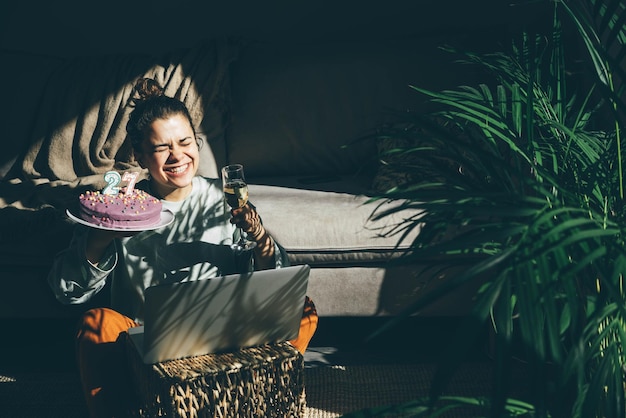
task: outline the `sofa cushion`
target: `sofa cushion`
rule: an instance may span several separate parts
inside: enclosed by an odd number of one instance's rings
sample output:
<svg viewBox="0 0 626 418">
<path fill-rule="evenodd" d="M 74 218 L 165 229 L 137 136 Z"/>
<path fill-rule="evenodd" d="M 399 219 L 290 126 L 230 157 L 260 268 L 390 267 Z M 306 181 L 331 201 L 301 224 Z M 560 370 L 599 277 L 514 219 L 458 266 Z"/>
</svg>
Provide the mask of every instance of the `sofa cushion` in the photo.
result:
<svg viewBox="0 0 626 418">
<path fill-rule="evenodd" d="M 373 266 L 340 268 L 336 266 L 311 268 L 307 293 L 315 303 L 319 315 L 325 317 L 358 316 L 376 316 L 399 315 L 408 307 L 421 298 L 430 295 L 445 285 L 447 280 L 470 266 L 449 266 L 441 265 L 435 266 L 411 264 L 407 265 Z M 481 283 L 481 279 L 477 279 L 461 286 L 453 292 L 449 292 L 427 305 L 419 311 L 419 316 L 449 316 L 466 315 L 470 313 L 473 302 L 471 295 L 475 295 Z"/>
<path fill-rule="evenodd" d="M 228 131 L 228 161 L 246 164 L 247 173 L 255 176 L 341 174 L 370 171 L 375 163 L 375 144 L 371 141 L 357 141 L 386 121 L 385 108 L 406 108 L 421 102 L 421 98 L 409 89 L 411 82 L 432 75 L 439 70 L 424 64 L 430 62 L 428 52 L 415 53 L 417 46 L 414 41 L 374 41 L 316 42 L 303 43 L 285 41 L 273 43 L 252 44 L 245 47 L 233 68 L 233 122 Z"/>
<path fill-rule="evenodd" d="M 354 194 L 252 184 L 249 188 L 250 201 L 256 206 L 268 231 L 287 251 L 292 264 L 308 264 L 312 266 L 341 266 L 345 267 L 384 264 L 391 258 L 400 255 L 408 249 L 419 228 L 400 241 L 398 235 L 389 234 L 397 223 L 409 216 L 417 215 L 416 212 L 407 211 L 376 221 L 370 218 L 377 204 L 368 202 L 369 197 Z M 385 204 L 390 208 L 402 202 Z"/>
</svg>

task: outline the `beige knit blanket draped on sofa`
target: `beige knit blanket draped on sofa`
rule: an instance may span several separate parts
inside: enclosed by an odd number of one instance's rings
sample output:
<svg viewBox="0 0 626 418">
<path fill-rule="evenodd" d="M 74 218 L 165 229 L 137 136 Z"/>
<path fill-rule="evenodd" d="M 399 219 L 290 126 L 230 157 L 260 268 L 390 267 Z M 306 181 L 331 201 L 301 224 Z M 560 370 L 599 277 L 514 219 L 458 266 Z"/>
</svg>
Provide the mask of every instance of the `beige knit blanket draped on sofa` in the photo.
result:
<svg viewBox="0 0 626 418">
<path fill-rule="evenodd" d="M 141 77 L 153 77 L 164 86 L 166 94 L 181 99 L 188 107 L 196 127 L 208 137 L 219 137 L 226 124 L 229 94 L 228 83 L 228 66 L 235 57 L 235 46 L 226 41 L 211 40 L 189 49 L 183 49 L 158 56 L 136 54 L 71 58 L 55 69 L 47 83 L 41 99 L 35 124 L 29 129 L 25 126 L 27 146 L 10 171 L 0 184 L 0 207 L 12 206 L 17 208 L 34 209 L 49 205 L 61 207 L 70 195 L 75 196 L 78 188 L 104 187 L 103 173 L 110 170 L 141 170 L 133 159 L 131 146 L 126 140 L 126 123 L 131 109 L 127 105 L 135 81 Z"/>
</svg>

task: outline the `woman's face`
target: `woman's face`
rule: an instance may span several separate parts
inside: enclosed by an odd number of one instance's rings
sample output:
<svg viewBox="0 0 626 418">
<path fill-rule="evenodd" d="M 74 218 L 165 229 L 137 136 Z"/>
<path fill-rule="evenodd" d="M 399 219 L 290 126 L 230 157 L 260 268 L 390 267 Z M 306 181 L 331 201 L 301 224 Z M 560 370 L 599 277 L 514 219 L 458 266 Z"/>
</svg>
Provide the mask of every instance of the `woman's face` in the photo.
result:
<svg viewBox="0 0 626 418">
<path fill-rule="evenodd" d="M 191 191 L 193 178 L 197 173 L 199 161 L 199 151 L 194 132 L 187 118 L 180 113 L 164 119 L 157 119 L 152 123 L 142 144 L 142 150 L 138 158 L 141 166 L 148 169 L 151 179 L 151 187 L 162 199 L 175 201 L 184 199 Z"/>
</svg>

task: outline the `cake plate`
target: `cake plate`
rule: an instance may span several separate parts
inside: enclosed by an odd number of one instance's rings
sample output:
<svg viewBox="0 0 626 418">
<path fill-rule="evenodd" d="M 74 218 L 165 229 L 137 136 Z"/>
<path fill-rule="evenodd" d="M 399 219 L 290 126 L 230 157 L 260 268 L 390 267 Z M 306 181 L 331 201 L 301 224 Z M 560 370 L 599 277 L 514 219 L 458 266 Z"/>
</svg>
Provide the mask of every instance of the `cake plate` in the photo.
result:
<svg viewBox="0 0 626 418">
<path fill-rule="evenodd" d="M 74 215 L 67 209 L 66 213 L 69 218 L 75 222 L 92 228 L 110 231 L 125 232 L 138 232 L 154 230 L 164 227 L 172 223 L 174 219 L 174 215 L 169 209 L 163 209 L 160 214 L 160 219 L 159 223 L 153 225 L 133 228 L 105 226 L 90 222 Z"/>
</svg>

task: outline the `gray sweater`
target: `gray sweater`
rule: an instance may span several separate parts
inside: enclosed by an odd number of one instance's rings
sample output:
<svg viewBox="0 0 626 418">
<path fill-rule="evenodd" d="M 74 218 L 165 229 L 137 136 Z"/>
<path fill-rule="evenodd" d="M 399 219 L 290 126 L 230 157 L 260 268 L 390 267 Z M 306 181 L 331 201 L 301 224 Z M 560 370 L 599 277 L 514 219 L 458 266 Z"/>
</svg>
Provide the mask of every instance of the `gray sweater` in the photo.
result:
<svg viewBox="0 0 626 418">
<path fill-rule="evenodd" d="M 83 304 L 104 288 L 107 280 L 111 281 L 111 308 L 140 323 L 143 319 L 144 290 L 150 286 L 165 282 L 194 280 L 238 272 L 243 264 L 245 270 L 254 269 L 254 261 L 250 252 L 238 256 L 228 247 L 238 236 L 238 229 L 229 222 L 230 213 L 224 201 L 221 180 L 196 176 L 193 180 L 192 192 L 181 202 L 162 201 L 164 209 L 170 210 L 174 215 L 174 221 L 169 225 L 153 230 L 141 232 L 131 237 L 114 240 L 96 267 L 86 259 L 85 248 L 89 227 L 77 225 L 70 246 L 57 255 L 48 277 L 48 282 L 58 300 L 65 304 Z M 276 244 L 275 255 L 276 269 L 287 264 L 286 253 Z"/>
</svg>

